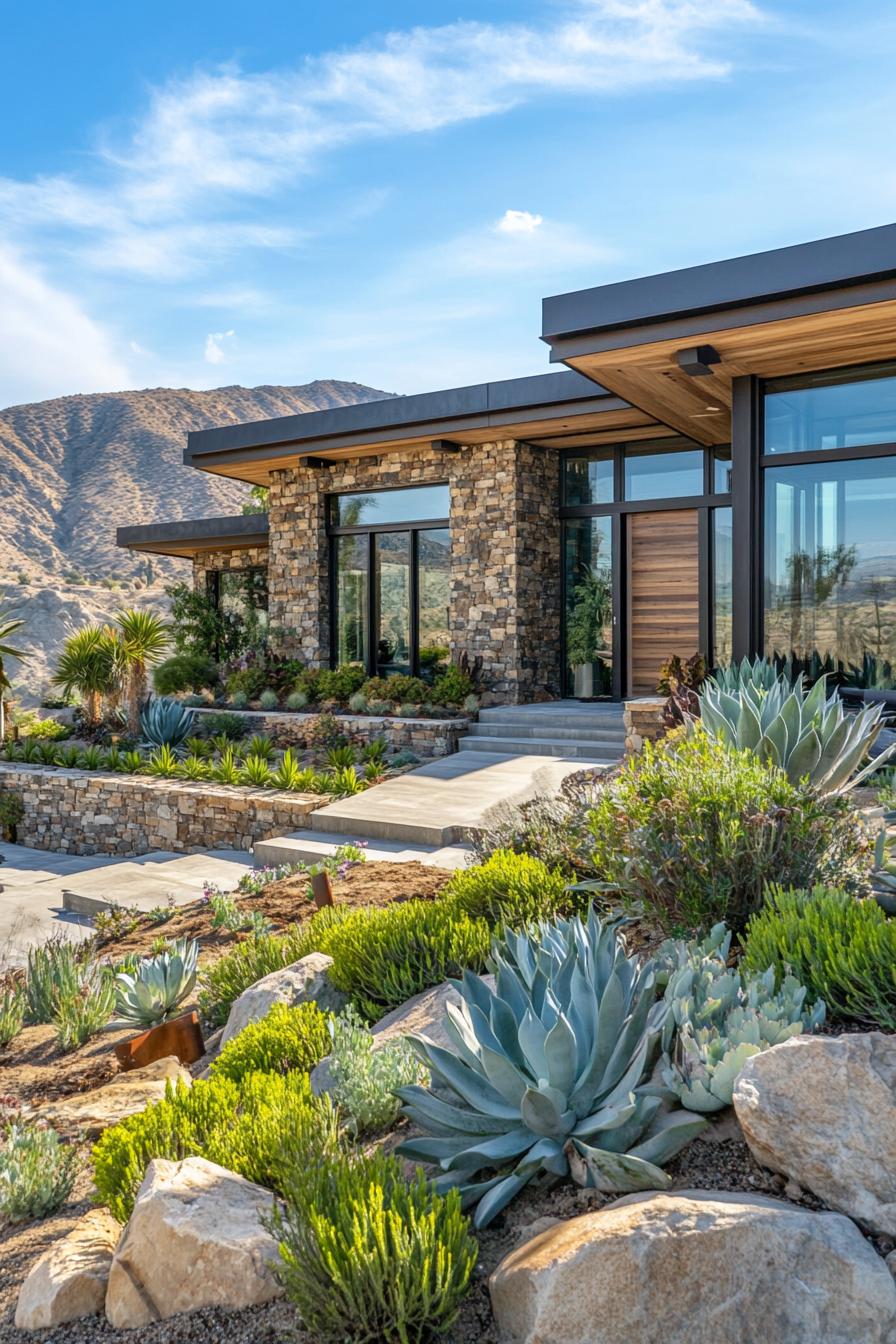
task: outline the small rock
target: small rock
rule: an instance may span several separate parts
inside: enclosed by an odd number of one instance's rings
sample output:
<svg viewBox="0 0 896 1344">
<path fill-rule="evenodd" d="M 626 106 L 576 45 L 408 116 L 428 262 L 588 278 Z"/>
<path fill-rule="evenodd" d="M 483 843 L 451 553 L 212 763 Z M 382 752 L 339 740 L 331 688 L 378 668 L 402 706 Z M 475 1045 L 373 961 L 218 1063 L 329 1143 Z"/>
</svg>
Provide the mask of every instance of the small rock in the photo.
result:
<svg viewBox="0 0 896 1344">
<path fill-rule="evenodd" d="M 894 1250 L 885 1257 L 885 1263 L 889 1269 L 894 1278 L 896 1278 L 896 1250 Z"/>
<path fill-rule="evenodd" d="M 314 1000 L 322 1011 L 338 1012 L 348 1004 L 348 997 L 334 987 L 326 972 L 333 963 L 333 959 L 320 953 L 312 953 L 293 964 L 264 977 L 244 991 L 232 1006 L 220 1042 L 221 1048 L 248 1025 L 263 1018 L 275 1003 L 284 1003 L 291 1006 Z"/>
<path fill-rule="evenodd" d="M 273 1199 L 271 1192 L 203 1158 L 193 1157 L 180 1162 L 153 1159 L 139 1191 L 131 1217 L 112 1263 L 106 1299 L 106 1317 L 115 1328 L 135 1328 L 210 1305 L 239 1309 L 270 1300 L 283 1293 L 272 1268 L 278 1260 L 277 1241 L 261 1226 L 260 1215 L 271 1210 Z"/>
<path fill-rule="evenodd" d="M 758 1163 L 786 1176 L 833 1207 L 846 1213 L 875 1233 L 896 1234 L 896 1037 L 876 1032 L 838 1036 L 800 1036 L 748 1058 L 734 1086 L 734 1107 L 746 1141 Z"/>
<path fill-rule="evenodd" d="M 122 1230 L 120 1225 L 107 1210 L 95 1209 L 83 1216 L 68 1234 L 52 1244 L 32 1267 L 20 1290 L 15 1316 L 15 1326 L 21 1330 L 45 1329 L 102 1312 L 112 1259 Z"/>
<path fill-rule="evenodd" d="M 784 1194 L 790 1201 L 800 1201 L 804 1196 L 804 1192 L 801 1186 L 796 1182 L 791 1179 L 785 1182 L 783 1189 Z"/>
<path fill-rule="evenodd" d="M 896 1283 L 854 1224 L 840 1214 L 810 1212 L 763 1196 L 694 1191 L 629 1195 L 599 1211 L 567 1220 L 507 1255 L 490 1278 L 490 1293 L 502 1344 L 631 1344 L 635 1341 L 661 1341 L 665 1344 L 718 1344 L 719 1339 L 796 1344 L 892 1344 L 896 1327 Z"/>
<path fill-rule="evenodd" d="M 119 1073 L 111 1082 L 89 1092 L 70 1095 L 42 1106 L 36 1111 L 36 1118 L 44 1120 L 63 1134 L 81 1133 L 89 1137 L 94 1137 L 126 1117 L 141 1111 L 165 1096 L 167 1082 L 191 1084 L 192 1079 L 188 1070 L 181 1065 L 175 1056 L 169 1056 L 144 1067 Z"/>
</svg>

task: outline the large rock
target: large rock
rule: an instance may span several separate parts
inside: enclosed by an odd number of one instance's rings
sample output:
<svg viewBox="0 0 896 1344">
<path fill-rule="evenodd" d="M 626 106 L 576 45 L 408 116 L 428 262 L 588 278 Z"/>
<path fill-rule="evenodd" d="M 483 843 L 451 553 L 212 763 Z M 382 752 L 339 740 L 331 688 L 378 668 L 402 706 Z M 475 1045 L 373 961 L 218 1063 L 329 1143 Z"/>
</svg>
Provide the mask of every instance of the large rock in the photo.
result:
<svg viewBox="0 0 896 1344">
<path fill-rule="evenodd" d="M 322 1011 L 339 1011 L 347 1005 L 348 997 L 334 987 L 327 973 L 333 959 L 320 953 L 312 953 L 298 961 L 261 979 L 244 991 L 233 1004 L 221 1039 L 222 1047 L 248 1025 L 263 1018 L 274 1004 L 283 1003 L 291 1006 L 310 1001 L 316 1002 Z"/>
<path fill-rule="evenodd" d="M 155 1159 L 150 1164 L 111 1267 L 106 1302 L 106 1317 L 116 1328 L 133 1328 L 212 1305 L 240 1309 L 278 1297 L 282 1291 L 272 1269 L 278 1258 L 277 1241 L 261 1226 L 260 1215 L 272 1209 L 272 1192 L 202 1158 L 194 1157 L 178 1162 Z"/>
<path fill-rule="evenodd" d="M 423 1034 L 439 1046 L 454 1048 L 445 1028 L 446 1008 L 449 1003 L 457 1004 L 461 1001 L 458 993 L 448 981 L 415 996 L 380 1019 L 371 1029 L 374 1040 L 374 1049 L 379 1049 L 388 1044 L 412 1034 Z M 333 1085 L 328 1056 L 311 1071 L 311 1088 L 319 1094 L 330 1090 Z M 490 987 L 494 987 L 494 976 L 488 975 L 483 978 Z"/>
<path fill-rule="evenodd" d="M 117 1075 L 111 1082 L 89 1092 L 70 1095 L 40 1107 L 35 1115 L 65 1135 L 79 1133 L 92 1138 L 121 1120 L 144 1109 L 165 1096 L 167 1082 L 191 1084 L 192 1076 L 173 1055 L 139 1069 L 130 1070 Z"/>
<path fill-rule="evenodd" d="M 20 1290 L 15 1316 L 15 1326 L 21 1330 L 45 1329 L 102 1312 L 113 1255 L 121 1233 L 121 1226 L 107 1210 L 97 1209 L 85 1214 L 70 1232 L 49 1247 L 31 1269 Z"/>
<path fill-rule="evenodd" d="M 892 1344 L 896 1334 L 896 1285 L 886 1266 L 847 1218 L 835 1213 L 816 1213 L 764 1197 L 699 1191 L 628 1196 L 599 1211 L 574 1218 L 548 1230 L 505 1257 L 490 1279 L 491 1298 L 502 1344 L 650 1344 L 717 1344 L 721 1339 L 736 1344 Z"/>
<path fill-rule="evenodd" d="M 734 1086 L 734 1107 L 748 1145 L 758 1162 L 793 1179 L 832 1207 L 842 1210 L 875 1232 L 896 1236 L 896 1037 L 877 1033 L 829 1037 L 801 1036 L 748 1059 Z"/>
</svg>

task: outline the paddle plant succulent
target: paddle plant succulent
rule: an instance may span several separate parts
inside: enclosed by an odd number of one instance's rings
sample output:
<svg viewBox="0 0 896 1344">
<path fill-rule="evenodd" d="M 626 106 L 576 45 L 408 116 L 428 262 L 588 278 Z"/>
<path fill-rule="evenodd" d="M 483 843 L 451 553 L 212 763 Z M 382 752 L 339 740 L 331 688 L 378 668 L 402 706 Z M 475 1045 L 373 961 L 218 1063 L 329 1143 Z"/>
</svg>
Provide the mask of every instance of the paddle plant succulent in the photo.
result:
<svg viewBox="0 0 896 1344">
<path fill-rule="evenodd" d="M 115 978 L 115 990 L 116 1026 L 140 1026 L 146 1028 L 157 1025 L 169 1019 L 191 992 L 196 982 L 199 946 L 197 940 L 177 939 L 169 950 L 141 961 L 133 972 L 118 972 Z"/>
<path fill-rule="evenodd" d="M 730 689 L 710 677 L 700 691 L 702 725 L 710 736 L 738 749 L 749 749 L 784 770 L 794 785 L 807 776 L 811 786 L 826 795 L 845 792 L 877 769 L 893 754 L 894 747 L 887 748 L 862 770 L 858 769 L 871 749 L 882 725 L 883 705 L 873 704 L 854 714 L 847 714 L 837 691 L 827 698 L 824 677 L 817 681 L 808 693 L 783 675 L 770 682 L 764 663 L 755 665 L 755 680 L 742 669 L 736 688 Z"/>
<path fill-rule="evenodd" d="M 727 968 L 731 937 L 724 924 L 717 924 L 702 942 L 665 944 L 657 960 L 671 962 L 665 998 L 670 1010 L 663 1027 L 663 1046 L 667 1053 L 662 1078 L 687 1110 L 704 1113 L 717 1111 L 732 1103 L 734 1082 L 749 1057 L 803 1032 L 817 1030 L 825 1020 L 825 1003 L 820 999 L 810 1006 L 806 1005 L 807 991 L 790 973 L 784 976 L 776 992 L 774 966 L 759 975 Z"/>
<path fill-rule="evenodd" d="M 401 1146 L 404 1156 L 442 1167 L 437 1188 L 459 1187 L 465 1204 L 477 1203 L 474 1225 L 484 1228 L 539 1172 L 572 1177 L 578 1184 L 615 1192 L 668 1188 L 670 1181 L 659 1165 L 674 1156 L 705 1124 L 698 1116 L 666 1108 L 662 1087 L 651 1087 L 650 1077 L 669 1005 L 656 998 L 655 968 L 627 956 L 615 923 L 600 923 L 592 909 L 586 922 L 578 918 L 537 926 L 525 932 L 505 931 L 492 948 L 495 989 L 469 971 L 455 984 L 462 1002 L 448 1006 L 446 1028 L 454 1049 L 443 1048 L 421 1036 L 410 1037 L 415 1052 L 430 1071 L 433 1084 L 449 1091 L 450 1101 L 419 1085 L 398 1089 L 405 1114 L 428 1133 Z M 474 1178 L 485 1169 L 497 1172 L 477 1182 Z"/>
</svg>

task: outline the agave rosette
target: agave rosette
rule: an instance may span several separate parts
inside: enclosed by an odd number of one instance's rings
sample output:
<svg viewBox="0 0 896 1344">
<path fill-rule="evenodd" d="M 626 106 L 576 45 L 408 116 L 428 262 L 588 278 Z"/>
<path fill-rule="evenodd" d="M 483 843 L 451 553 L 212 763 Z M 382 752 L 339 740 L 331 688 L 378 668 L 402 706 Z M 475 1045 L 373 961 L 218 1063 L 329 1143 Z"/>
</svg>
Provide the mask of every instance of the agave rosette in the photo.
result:
<svg viewBox="0 0 896 1344">
<path fill-rule="evenodd" d="M 466 1205 L 478 1202 L 474 1224 L 485 1227 L 536 1174 L 571 1175 L 579 1184 L 615 1192 L 667 1188 L 670 1180 L 661 1169 L 706 1123 L 695 1115 L 668 1109 L 665 1090 L 649 1081 L 669 1005 L 656 998 L 655 967 L 627 957 L 615 923 L 600 923 L 593 910 L 585 922 L 578 918 L 541 925 L 528 932 L 505 931 L 493 946 L 494 989 L 469 971 L 455 984 L 462 1002 L 447 1007 L 446 1029 L 454 1049 L 443 1048 L 422 1036 L 411 1036 L 412 1046 L 446 1097 L 420 1085 L 399 1089 L 404 1113 L 428 1133 L 399 1149 L 407 1157 L 440 1166 L 437 1188 L 459 1187 Z M 491 1168 L 498 1173 L 476 1181 L 477 1174 Z"/>
<path fill-rule="evenodd" d="M 115 975 L 115 1026 L 155 1026 L 168 1019 L 191 992 L 196 984 L 199 946 L 197 940 L 184 938 L 174 941 L 170 950 L 142 960 L 133 971 L 122 971 Z"/>
</svg>

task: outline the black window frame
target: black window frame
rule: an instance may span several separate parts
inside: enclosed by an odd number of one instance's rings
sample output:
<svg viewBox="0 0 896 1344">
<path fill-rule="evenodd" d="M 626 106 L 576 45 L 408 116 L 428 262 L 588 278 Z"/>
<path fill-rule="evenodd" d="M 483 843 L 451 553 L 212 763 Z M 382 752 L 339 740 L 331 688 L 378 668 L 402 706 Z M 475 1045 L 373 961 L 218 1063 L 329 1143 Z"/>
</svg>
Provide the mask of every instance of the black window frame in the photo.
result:
<svg viewBox="0 0 896 1344">
<path fill-rule="evenodd" d="M 242 577 L 252 574 L 263 574 L 266 599 L 263 611 L 269 612 L 269 569 L 267 564 L 254 564 L 235 568 L 215 568 L 207 570 L 205 576 L 206 595 L 215 607 L 216 611 L 220 612 L 221 588 L 221 579 L 222 575 Z M 220 647 L 215 647 L 214 656 L 216 661 L 220 660 Z"/>
</svg>

